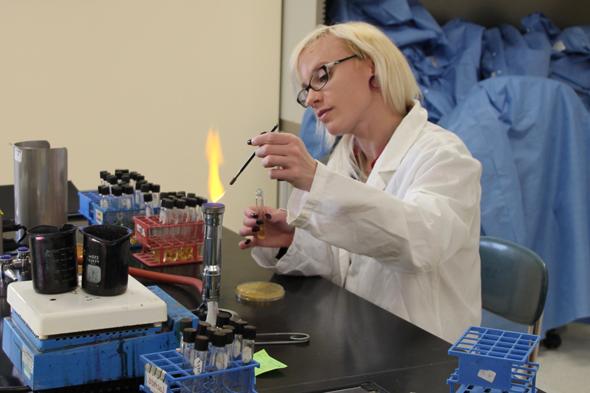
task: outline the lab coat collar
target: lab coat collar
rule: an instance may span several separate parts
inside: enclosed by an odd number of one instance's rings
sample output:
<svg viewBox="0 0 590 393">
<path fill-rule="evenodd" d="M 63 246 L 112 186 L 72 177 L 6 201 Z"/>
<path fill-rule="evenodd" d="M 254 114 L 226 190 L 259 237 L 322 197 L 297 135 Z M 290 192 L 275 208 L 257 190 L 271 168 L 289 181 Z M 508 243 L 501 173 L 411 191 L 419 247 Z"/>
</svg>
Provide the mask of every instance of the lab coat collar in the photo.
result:
<svg viewBox="0 0 590 393">
<path fill-rule="evenodd" d="M 428 120 L 427 112 L 416 99 L 412 108 L 402 120 L 392 135 L 385 148 L 376 162 L 367 180 L 367 184 L 371 185 L 383 190 L 389 182 L 404 157 L 408 151 L 422 133 Z"/>
</svg>

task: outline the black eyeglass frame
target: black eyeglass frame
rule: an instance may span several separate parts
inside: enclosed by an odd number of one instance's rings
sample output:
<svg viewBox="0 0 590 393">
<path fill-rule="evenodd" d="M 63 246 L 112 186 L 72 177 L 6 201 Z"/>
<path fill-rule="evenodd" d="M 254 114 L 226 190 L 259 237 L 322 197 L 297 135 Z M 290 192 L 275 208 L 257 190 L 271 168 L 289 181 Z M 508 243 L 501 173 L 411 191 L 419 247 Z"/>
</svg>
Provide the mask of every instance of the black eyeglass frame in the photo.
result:
<svg viewBox="0 0 590 393">
<path fill-rule="evenodd" d="M 316 91 L 320 91 L 329 81 L 331 77 L 329 72 L 331 68 L 338 64 L 342 63 L 348 60 L 359 57 L 358 55 L 354 54 L 344 58 L 327 63 L 323 65 L 311 74 L 310 78 L 309 83 L 305 86 L 298 92 L 296 100 L 302 107 L 307 108 L 308 106 L 306 103 L 307 97 L 310 89 Z M 312 86 L 312 81 L 314 77 L 320 70 L 324 70 L 325 74 L 327 77 L 321 85 L 316 87 Z"/>
</svg>

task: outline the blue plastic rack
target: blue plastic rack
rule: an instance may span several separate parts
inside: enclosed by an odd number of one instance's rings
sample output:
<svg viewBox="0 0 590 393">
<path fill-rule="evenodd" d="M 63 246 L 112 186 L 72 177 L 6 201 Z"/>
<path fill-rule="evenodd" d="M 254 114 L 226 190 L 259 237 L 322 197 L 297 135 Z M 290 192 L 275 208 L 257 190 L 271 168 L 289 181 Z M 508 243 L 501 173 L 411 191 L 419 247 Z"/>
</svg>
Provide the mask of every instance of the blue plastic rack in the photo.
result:
<svg viewBox="0 0 590 393">
<path fill-rule="evenodd" d="M 136 207 L 131 209 L 105 209 L 100 206 L 100 195 L 95 192 L 78 192 L 79 200 L 79 212 L 88 220 L 91 225 L 100 224 L 122 225 L 131 229 L 134 229 L 134 225 L 133 216 L 145 214 L 145 209 Z"/>
<path fill-rule="evenodd" d="M 536 375 L 540 365 L 528 361 L 530 355 L 540 341 L 538 336 L 528 334 L 481 327 L 470 327 L 454 345 L 448 351 L 449 355 L 457 357 L 459 361 L 459 367 L 452 373 L 447 382 L 450 386 L 450 393 L 461 393 L 465 392 L 474 393 L 536 393 Z"/>
<path fill-rule="evenodd" d="M 163 382 L 165 383 L 166 388 L 165 393 L 183 393 L 187 392 L 206 393 L 215 393 L 219 392 L 228 393 L 257 393 L 255 389 L 255 378 L 254 369 L 260 365 L 254 361 L 247 364 L 240 362 L 230 362 L 230 366 L 224 370 L 206 372 L 198 375 L 194 375 L 191 367 L 180 353 L 175 350 L 160 352 L 142 355 L 141 354 L 140 358 L 144 366 L 148 363 L 166 372 Z M 147 386 L 147 374 L 145 377 L 145 384 L 141 386 L 141 391 L 146 392 L 153 392 Z"/>
</svg>

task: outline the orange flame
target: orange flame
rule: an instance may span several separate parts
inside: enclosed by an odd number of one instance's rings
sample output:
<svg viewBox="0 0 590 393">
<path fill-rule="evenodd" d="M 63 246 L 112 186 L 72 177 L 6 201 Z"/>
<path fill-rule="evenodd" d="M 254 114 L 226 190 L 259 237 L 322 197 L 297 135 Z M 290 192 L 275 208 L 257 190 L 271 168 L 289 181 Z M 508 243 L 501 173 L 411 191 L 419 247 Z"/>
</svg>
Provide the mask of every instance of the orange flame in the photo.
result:
<svg viewBox="0 0 590 393">
<path fill-rule="evenodd" d="M 219 167 L 223 162 L 223 158 L 218 130 L 213 129 L 209 129 L 206 144 L 206 155 L 209 165 L 208 189 L 209 195 L 209 200 L 212 202 L 216 202 L 220 200 L 224 193 L 224 188 L 220 179 L 219 171 Z"/>
</svg>

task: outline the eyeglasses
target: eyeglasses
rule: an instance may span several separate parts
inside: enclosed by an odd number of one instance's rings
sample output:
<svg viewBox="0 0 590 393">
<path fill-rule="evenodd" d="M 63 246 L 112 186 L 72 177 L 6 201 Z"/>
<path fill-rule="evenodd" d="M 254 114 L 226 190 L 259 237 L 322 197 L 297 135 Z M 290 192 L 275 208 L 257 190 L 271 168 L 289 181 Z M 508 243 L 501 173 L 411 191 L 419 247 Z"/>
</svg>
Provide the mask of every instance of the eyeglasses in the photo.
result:
<svg viewBox="0 0 590 393">
<path fill-rule="evenodd" d="M 327 84 L 330 79 L 330 69 L 336 65 L 344 62 L 351 59 L 358 57 L 357 55 L 353 55 L 346 57 L 323 65 L 312 73 L 310 79 L 309 84 L 301 89 L 297 95 L 297 102 L 306 109 L 308 106 L 306 102 L 309 91 L 310 88 L 315 91 L 319 91 Z"/>
</svg>

